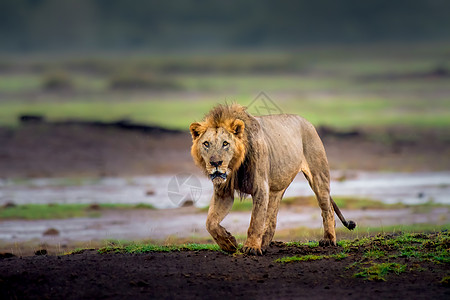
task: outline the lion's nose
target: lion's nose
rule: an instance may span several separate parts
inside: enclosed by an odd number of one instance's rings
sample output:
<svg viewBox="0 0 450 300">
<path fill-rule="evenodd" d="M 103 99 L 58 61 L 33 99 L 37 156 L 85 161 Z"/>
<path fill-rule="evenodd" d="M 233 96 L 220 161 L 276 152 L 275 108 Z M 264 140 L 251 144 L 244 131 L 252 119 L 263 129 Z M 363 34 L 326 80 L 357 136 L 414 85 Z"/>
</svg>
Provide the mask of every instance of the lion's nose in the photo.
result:
<svg viewBox="0 0 450 300">
<path fill-rule="evenodd" d="M 210 164 L 214 167 L 218 167 L 222 165 L 223 161 L 210 161 Z"/>
</svg>

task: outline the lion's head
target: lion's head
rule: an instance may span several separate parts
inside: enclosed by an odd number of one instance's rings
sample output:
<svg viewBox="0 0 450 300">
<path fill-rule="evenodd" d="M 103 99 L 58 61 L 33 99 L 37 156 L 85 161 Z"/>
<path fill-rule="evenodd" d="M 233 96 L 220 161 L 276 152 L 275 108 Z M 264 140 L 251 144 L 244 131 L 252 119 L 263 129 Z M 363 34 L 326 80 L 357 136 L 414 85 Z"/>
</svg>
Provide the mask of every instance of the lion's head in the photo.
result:
<svg viewBox="0 0 450 300">
<path fill-rule="evenodd" d="M 246 142 L 245 125 L 244 121 L 238 118 L 245 110 L 242 106 L 235 104 L 230 106 L 224 106 L 220 105 L 211 110 L 202 122 L 195 122 L 190 125 L 190 130 L 193 140 L 191 151 L 192 156 L 196 164 L 201 167 L 213 182 L 215 184 L 221 184 L 225 182 L 230 174 L 237 170 L 244 160 L 246 152 Z"/>
</svg>

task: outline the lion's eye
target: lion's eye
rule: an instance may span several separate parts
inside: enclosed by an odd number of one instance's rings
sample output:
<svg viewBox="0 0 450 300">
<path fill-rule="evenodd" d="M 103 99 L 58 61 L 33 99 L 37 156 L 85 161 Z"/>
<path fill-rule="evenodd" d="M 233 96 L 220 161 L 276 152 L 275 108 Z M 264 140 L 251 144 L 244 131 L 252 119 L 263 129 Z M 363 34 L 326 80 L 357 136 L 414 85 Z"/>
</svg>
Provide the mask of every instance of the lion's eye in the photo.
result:
<svg viewBox="0 0 450 300">
<path fill-rule="evenodd" d="M 230 144 L 226 141 L 223 142 L 223 147 L 225 147 L 229 145 Z"/>
<path fill-rule="evenodd" d="M 207 148 L 209 147 L 209 142 L 206 141 L 202 144 Z"/>
</svg>

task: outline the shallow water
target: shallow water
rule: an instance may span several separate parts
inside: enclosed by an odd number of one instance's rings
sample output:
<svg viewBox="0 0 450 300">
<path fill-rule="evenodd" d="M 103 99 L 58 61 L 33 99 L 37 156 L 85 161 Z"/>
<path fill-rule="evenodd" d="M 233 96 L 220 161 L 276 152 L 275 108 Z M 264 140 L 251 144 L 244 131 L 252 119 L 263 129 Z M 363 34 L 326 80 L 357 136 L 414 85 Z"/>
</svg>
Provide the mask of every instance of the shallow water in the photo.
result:
<svg viewBox="0 0 450 300">
<path fill-rule="evenodd" d="M 0 222 L 0 241 L 9 243 L 36 240 L 41 242 L 62 243 L 67 243 L 71 241 L 83 241 L 117 239 L 127 240 L 142 239 L 154 239 L 163 240 L 169 237 L 189 238 L 194 236 L 209 237 L 205 227 L 206 213 L 200 213 L 194 208 L 181 208 L 172 210 L 152 211 L 145 210 L 135 211 L 119 211 L 103 212 L 101 218 L 79 218 L 63 220 L 36 220 L 30 221 L 14 220 Z M 404 225 L 423 223 L 430 224 L 446 224 L 450 221 L 449 208 L 436 208 L 430 211 L 420 213 L 414 212 L 410 209 L 388 210 L 353 210 L 344 212 L 347 218 L 354 220 L 361 226 L 367 226 L 380 227 L 399 224 Z M 277 230 L 303 227 L 314 228 L 320 228 L 322 224 L 319 208 L 308 207 L 299 209 L 283 209 L 279 211 Z M 229 231 L 235 234 L 245 235 L 250 221 L 250 212 L 231 212 L 221 224 Z M 44 232 L 50 228 L 57 229 L 58 235 L 44 235 Z M 341 223 L 337 220 L 337 226 L 342 227 Z"/>
<path fill-rule="evenodd" d="M 203 207 L 208 205 L 212 192 L 212 183 L 204 177 L 191 174 L 179 174 L 175 176 L 155 176 L 124 178 L 104 178 L 93 180 L 80 180 L 75 184 L 68 179 L 35 179 L 24 182 L 0 181 L 0 206 L 10 202 L 18 204 L 41 203 L 39 204 L 54 203 L 125 203 L 134 204 L 143 203 L 150 204 L 160 209 L 180 207 L 185 201 L 191 201 L 198 207 Z M 450 204 L 450 172 L 407 173 L 353 172 L 348 180 L 331 182 L 331 196 L 347 196 L 364 197 L 389 203 L 400 202 L 410 204 L 418 204 L 430 201 L 441 203 Z M 312 195 L 312 191 L 301 173 L 299 174 L 285 193 L 285 197 Z M 335 172 L 333 177 L 339 177 L 339 173 Z"/>
<path fill-rule="evenodd" d="M 164 239 L 170 236 L 184 237 L 197 236 L 208 236 L 205 227 L 206 213 L 199 213 L 196 207 L 176 208 L 189 199 L 198 207 L 207 206 L 212 193 L 212 184 L 205 178 L 186 174 L 175 176 L 157 176 L 126 178 L 83 179 L 75 181 L 67 179 L 36 179 L 23 182 L 0 181 L 0 206 L 10 202 L 17 204 L 42 203 L 124 203 L 135 204 L 142 203 L 151 204 L 160 209 L 173 208 L 178 209 L 118 211 L 102 212 L 101 218 L 81 218 L 62 220 L 0 220 L 0 241 L 9 243 L 36 240 L 41 242 L 62 243 L 73 241 L 83 241 L 113 239 Z M 332 181 L 331 188 L 332 196 L 351 196 L 372 198 L 388 203 L 398 202 L 417 204 L 429 201 L 450 204 L 450 172 L 430 173 L 382 173 L 355 172 L 347 174 L 350 179 L 343 181 Z M 411 209 L 391 210 L 354 210 L 344 211 L 345 216 L 356 221 L 359 225 L 376 227 L 399 224 L 403 225 L 420 223 L 443 224 L 450 222 L 449 207 L 442 207 L 419 213 Z M 319 208 L 298 207 L 294 209 L 283 209 L 279 212 L 277 230 L 304 226 L 316 228 L 322 226 Z M 245 235 L 250 219 L 250 212 L 231 212 L 222 223 L 230 232 Z M 286 192 L 285 197 L 304 195 L 312 195 L 312 191 L 302 175 L 298 175 Z M 55 236 L 47 236 L 42 233 L 51 228 L 57 229 L 59 234 Z M 336 178 L 343 177 L 337 172 L 331 175 Z M 341 226 L 339 221 L 336 226 Z"/>
</svg>

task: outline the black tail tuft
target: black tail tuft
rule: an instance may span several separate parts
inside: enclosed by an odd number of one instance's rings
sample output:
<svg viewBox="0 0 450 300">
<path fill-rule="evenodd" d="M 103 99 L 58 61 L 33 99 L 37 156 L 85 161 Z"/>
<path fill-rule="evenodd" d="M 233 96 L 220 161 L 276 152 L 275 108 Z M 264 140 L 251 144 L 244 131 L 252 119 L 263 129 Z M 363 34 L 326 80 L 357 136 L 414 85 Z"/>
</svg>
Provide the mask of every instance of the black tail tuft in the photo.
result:
<svg viewBox="0 0 450 300">
<path fill-rule="evenodd" d="M 349 221 L 344 223 L 344 226 L 350 230 L 354 230 L 352 229 L 356 228 L 356 223 L 354 221 L 350 220 Z"/>
<path fill-rule="evenodd" d="M 356 228 L 356 224 L 355 222 L 350 220 L 348 221 L 346 221 L 344 217 L 340 211 L 340 210 L 332 198 L 330 196 L 330 200 L 333 206 L 335 212 L 345 227 L 349 229 L 350 230 L 354 230 L 352 229 Z"/>
</svg>

